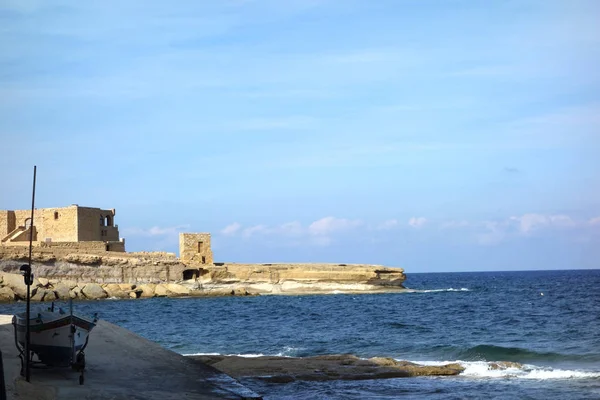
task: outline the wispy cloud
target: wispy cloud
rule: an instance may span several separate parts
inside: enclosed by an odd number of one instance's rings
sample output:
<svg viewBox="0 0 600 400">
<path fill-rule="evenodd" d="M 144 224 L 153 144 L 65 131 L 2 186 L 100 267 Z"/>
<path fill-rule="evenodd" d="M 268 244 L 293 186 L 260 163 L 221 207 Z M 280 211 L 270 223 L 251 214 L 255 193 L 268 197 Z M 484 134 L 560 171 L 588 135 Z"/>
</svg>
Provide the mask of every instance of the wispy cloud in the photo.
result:
<svg viewBox="0 0 600 400">
<path fill-rule="evenodd" d="M 362 222 L 359 220 L 352 220 L 341 218 L 337 218 L 330 216 L 313 222 L 308 227 L 308 232 L 313 235 L 329 235 L 333 233 L 346 231 L 351 230 L 358 227 L 362 225 Z"/>
<path fill-rule="evenodd" d="M 143 236 L 147 237 L 166 236 L 178 236 L 180 232 L 184 232 L 189 229 L 190 226 L 186 224 L 187 225 L 181 225 L 168 227 L 164 227 L 154 226 L 149 228 L 145 228 L 133 227 L 124 229 L 123 232 L 124 235 L 133 236 Z"/>
<path fill-rule="evenodd" d="M 414 228 L 420 228 L 424 226 L 427 222 L 427 219 L 423 217 L 413 217 L 409 219 L 408 224 L 410 226 Z"/>
<path fill-rule="evenodd" d="M 228 236 L 232 236 L 236 234 L 241 228 L 241 224 L 235 222 L 227 226 L 220 231 L 222 235 Z"/>
</svg>

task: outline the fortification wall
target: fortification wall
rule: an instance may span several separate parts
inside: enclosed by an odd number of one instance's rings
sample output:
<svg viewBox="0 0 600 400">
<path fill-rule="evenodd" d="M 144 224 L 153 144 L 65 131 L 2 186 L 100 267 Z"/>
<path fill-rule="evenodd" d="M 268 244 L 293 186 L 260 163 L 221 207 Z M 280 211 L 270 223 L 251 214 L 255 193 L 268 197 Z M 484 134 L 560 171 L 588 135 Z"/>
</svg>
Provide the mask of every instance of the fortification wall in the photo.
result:
<svg viewBox="0 0 600 400">
<path fill-rule="evenodd" d="M 77 207 L 65 207 L 61 208 L 40 209 L 36 214 L 41 214 L 34 217 L 34 224 L 38 230 L 38 241 L 67 242 L 76 242 L 78 237 L 77 220 Z"/>
</svg>

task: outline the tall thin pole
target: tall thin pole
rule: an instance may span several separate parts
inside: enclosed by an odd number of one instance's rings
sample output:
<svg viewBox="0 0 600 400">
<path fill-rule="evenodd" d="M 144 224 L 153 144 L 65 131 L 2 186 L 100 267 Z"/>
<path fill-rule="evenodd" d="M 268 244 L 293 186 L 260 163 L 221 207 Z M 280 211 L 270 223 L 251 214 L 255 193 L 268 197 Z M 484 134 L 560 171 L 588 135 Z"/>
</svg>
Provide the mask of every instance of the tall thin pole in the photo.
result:
<svg viewBox="0 0 600 400">
<path fill-rule="evenodd" d="M 36 183 L 36 166 L 34 166 L 32 199 L 31 216 L 29 239 L 29 267 L 26 276 L 26 284 L 27 288 L 26 299 L 26 327 L 25 350 L 25 378 L 28 383 L 30 380 L 30 311 L 30 286 L 32 282 L 31 263 L 32 265 L 32 253 L 34 226 L 35 189 Z"/>
</svg>

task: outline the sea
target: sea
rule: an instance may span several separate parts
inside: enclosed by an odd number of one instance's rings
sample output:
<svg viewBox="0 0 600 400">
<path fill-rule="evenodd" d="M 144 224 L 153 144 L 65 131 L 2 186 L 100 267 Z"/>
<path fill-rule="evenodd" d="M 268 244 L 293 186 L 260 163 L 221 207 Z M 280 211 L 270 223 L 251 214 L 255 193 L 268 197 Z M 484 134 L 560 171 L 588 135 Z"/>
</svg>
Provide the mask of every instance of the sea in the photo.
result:
<svg viewBox="0 0 600 400">
<path fill-rule="evenodd" d="M 378 356 L 429 364 L 458 362 L 466 368 L 459 376 L 398 378 L 377 380 L 271 383 L 258 379 L 241 379 L 242 383 L 269 399 L 600 399 L 600 270 L 557 270 L 548 271 L 433 273 L 407 273 L 406 292 L 385 294 L 343 294 L 193 298 L 156 298 L 141 300 L 80 301 L 74 304 L 78 312 L 91 314 L 97 312 L 101 318 L 124 327 L 169 349 L 185 355 L 200 354 L 239 355 L 249 357 L 268 355 L 299 357 L 344 353 L 366 358 Z M 495 370 L 489 368 L 492 361 L 509 361 L 521 363 L 524 367 Z M 23 303 L 0 304 L 0 313 L 22 312 Z"/>
</svg>

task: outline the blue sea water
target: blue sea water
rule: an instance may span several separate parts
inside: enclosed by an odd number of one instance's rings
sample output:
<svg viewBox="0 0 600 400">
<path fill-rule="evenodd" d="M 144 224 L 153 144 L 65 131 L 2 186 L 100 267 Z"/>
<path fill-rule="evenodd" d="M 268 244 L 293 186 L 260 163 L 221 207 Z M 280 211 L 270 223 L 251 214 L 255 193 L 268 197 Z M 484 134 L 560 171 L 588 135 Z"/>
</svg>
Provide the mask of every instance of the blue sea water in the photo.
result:
<svg viewBox="0 0 600 400">
<path fill-rule="evenodd" d="M 407 398 L 456 399 L 500 398 L 513 399 L 600 399 L 600 270 L 544 271 L 407 274 L 407 292 L 391 294 L 277 296 L 88 301 L 76 303 L 76 310 L 85 313 L 99 312 L 100 317 L 129 329 L 174 351 L 184 354 L 216 354 L 306 356 L 325 354 L 350 353 L 362 357 L 380 356 L 433 364 L 458 361 L 467 368 L 461 375 L 452 377 L 426 377 L 354 381 L 307 382 L 300 381 L 284 384 L 266 383 L 257 379 L 243 379 L 242 382 L 268 399 L 384 399 Z M 514 361 L 525 365 L 522 369 L 489 370 L 489 361 Z M 0 305 L 0 313 L 21 312 L 23 303 Z"/>
</svg>

